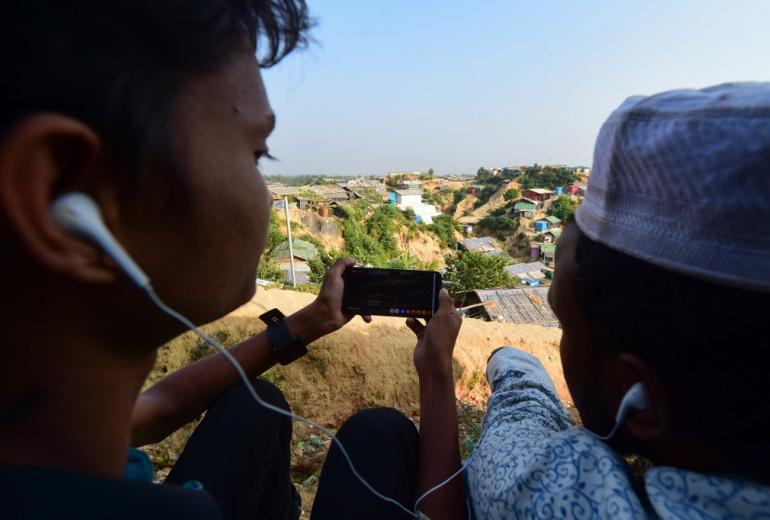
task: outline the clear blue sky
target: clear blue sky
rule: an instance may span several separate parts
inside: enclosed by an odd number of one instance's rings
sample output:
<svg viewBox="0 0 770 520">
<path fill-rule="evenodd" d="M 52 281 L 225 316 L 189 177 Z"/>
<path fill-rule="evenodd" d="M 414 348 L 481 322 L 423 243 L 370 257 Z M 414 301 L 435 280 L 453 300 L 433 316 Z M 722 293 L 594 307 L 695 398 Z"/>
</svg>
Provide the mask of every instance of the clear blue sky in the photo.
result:
<svg viewBox="0 0 770 520">
<path fill-rule="evenodd" d="M 531 1 L 515 0 L 307 0 L 318 23 L 313 33 L 316 43 L 264 73 L 270 99 L 279 121 L 269 145 L 278 162 L 265 161 L 262 168 L 267 174 L 381 174 L 394 170 L 434 170 L 438 173 L 474 173 L 478 167 L 537 163 L 560 163 L 590 165 L 594 138 L 607 115 L 627 96 L 739 80 L 770 81 L 770 1 L 762 0 Z"/>
</svg>

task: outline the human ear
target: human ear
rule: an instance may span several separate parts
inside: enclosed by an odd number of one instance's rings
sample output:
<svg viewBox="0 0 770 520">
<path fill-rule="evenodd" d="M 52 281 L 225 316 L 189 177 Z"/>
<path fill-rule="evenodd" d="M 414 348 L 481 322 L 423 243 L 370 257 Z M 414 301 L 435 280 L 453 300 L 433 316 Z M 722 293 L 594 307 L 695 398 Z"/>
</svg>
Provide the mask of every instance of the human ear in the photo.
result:
<svg viewBox="0 0 770 520">
<path fill-rule="evenodd" d="M 668 389 L 661 378 L 657 370 L 639 356 L 628 353 L 624 353 L 619 356 L 619 361 L 629 376 L 629 381 L 642 386 L 645 406 L 629 406 L 625 415 L 624 425 L 626 430 L 632 435 L 643 442 L 654 442 L 665 438 L 669 432 L 669 419 L 670 401 Z"/>
<path fill-rule="evenodd" d="M 69 189 L 85 189 L 94 186 L 93 171 L 101 147 L 99 138 L 88 126 L 70 117 L 49 113 L 40 113 L 22 119 L 6 130 L 0 142 L 0 216 L 13 241 L 29 254 L 32 260 L 53 272 L 87 283 L 108 283 L 117 279 L 118 271 L 109 259 L 93 244 L 59 228 L 51 218 L 49 209 L 56 196 Z"/>
</svg>

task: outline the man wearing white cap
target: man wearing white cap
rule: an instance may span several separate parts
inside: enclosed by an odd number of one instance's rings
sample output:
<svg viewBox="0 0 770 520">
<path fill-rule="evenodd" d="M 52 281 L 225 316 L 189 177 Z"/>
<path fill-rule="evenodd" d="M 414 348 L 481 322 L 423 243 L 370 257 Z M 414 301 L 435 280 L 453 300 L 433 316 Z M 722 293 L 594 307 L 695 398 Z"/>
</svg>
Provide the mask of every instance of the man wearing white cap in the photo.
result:
<svg viewBox="0 0 770 520">
<path fill-rule="evenodd" d="M 555 278 L 548 298 L 562 325 L 561 354 L 565 377 L 584 427 L 574 428 L 539 360 L 510 347 L 501 348 L 490 357 L 487 374 L 492 390 L 482 436 L 466 471 L 470 498 L 477 518 L 766 518 L 770 513 L 770 390 L 767 380 L 770 341 L 770 84 L 728 84 L 701 90 L 683 90 L 627 99 L 609 118 L 599 133 L 587 196 L 557 244 Z M 641 454 L 654 464 L 642 475 L 634 475 L 621 455 Z"/>
</svg>

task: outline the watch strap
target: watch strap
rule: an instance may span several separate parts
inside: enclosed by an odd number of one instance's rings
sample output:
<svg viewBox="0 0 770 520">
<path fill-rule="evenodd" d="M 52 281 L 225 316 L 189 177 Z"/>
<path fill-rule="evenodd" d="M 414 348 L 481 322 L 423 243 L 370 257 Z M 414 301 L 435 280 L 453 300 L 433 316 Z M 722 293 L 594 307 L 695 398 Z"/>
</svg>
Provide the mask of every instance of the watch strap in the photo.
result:
<svg viewBox="0 0 770 520">
<path fill-rule="evenodd" d="M 267 325 L 267 333 L 272 352 L 274 359 L 282 365 L 286 365 L 307 354 L 307 348 L 297 336 L 292 335 L 285 320 L 285 317 L 281 311 L 277 309 L 271 309 L 258 317 Z"/>
</svg>

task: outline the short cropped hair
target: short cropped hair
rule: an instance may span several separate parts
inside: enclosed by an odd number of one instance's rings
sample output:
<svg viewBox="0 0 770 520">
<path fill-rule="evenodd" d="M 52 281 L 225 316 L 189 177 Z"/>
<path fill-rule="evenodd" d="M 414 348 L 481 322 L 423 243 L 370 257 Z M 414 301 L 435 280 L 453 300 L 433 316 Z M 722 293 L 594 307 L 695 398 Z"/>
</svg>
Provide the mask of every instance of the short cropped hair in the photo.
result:
<svg viewBox="0 0 770 520">
<path fill-rule="evenodd" d="M 657 369 L 672 392 L 678 410 L 684 411 L 675 427 L 710 445 L 714 443 L 761 447 L 765 445 L 770 431 L 770 385 L 768 379 L 770 352 L 770 294 L 720 285 L 668 270 L 619 252 L 591 239 L 581 232 L 576 247 L 576 275 L 577 298 L 587 317 L 594 349 L 599 352 L 634 352 Z"/>
<path fill-rule="evenodd" d="M 174 100 L 189 80 L 221 69 L 238 50 L 250 48 L 256 52 L 263 67 L 274 65 L 295 48 L 307 43 L 306 33 L 311 24 L 304 0 L 80 0 L 76 2 L 62 2 L 54 0 L 12 0 L 3 6 L 0 16 L 0 61 L 3 65 L 3 80 L 0 84 L 0 135 L 21 118 L 37 112 L 56 112 L 73 117 L 92 127 L 102 139 L 107 167 L 115 174 L 122 174 L 123 187 L 129 190 L 135 183 L 136 172 L 149 156 L 159 161 L 168 149 L 167 123 Z"/>
</svg>

